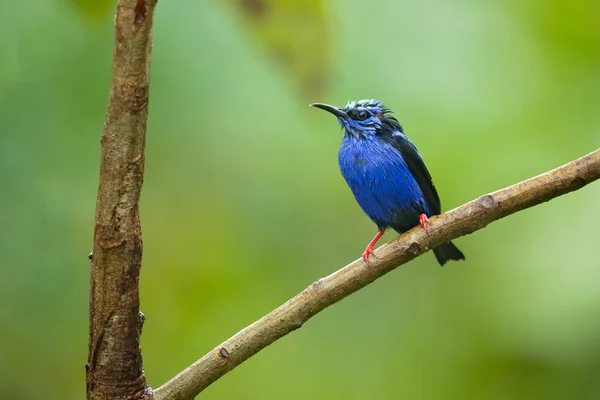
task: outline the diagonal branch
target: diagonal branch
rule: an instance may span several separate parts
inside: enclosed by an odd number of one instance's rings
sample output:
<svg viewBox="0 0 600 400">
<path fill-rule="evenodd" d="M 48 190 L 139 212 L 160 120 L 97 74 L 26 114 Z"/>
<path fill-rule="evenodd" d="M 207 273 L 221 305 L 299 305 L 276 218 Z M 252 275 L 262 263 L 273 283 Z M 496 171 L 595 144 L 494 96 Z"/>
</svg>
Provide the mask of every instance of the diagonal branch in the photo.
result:
<svg viewBox="0 0 600 400">
<path fill-rule="evenodd" d="M 143 316 L 139 311 L 139 278 L 142 256 L 142 239 L 139 214 L 139 203 L 144 171 L 144 151 L 147 120 L 152 21 L 156 0 L 119 0 L 115 22 L 115 42 L 109 102 L 101 143 L 101 164 L 96 208 L 93 251 L 90 255 L 91 263 L 90 286 L 90 323 L 88 361 L 86 365 L 86 390 L 88 399 L 140 399 L 149 400 L 152 396 L 143 373 L 141 353 L 139 345 Z"/>
<path fill-rule="evenodd" d="M 419 228 L 414 228 L 376 250 L 368 266 L 360 259 L 330 275 L 315 282 L 295 297 L 224 342 L 159 388 L 154 392 L 156 400 L 186 400 L 191 399 L 215 381 L 262 349 L 301 326 L 316 314 L 403 264 L 413 259 L 440 244 L 483 228 L 491 222 L 581 188 L 587 184 L 600 178 L 600 149 L 558 168 L 517 184 L 480 197 L 448 212 L 430 219 L 430 227 L 427 232 Z"/>
</svg>

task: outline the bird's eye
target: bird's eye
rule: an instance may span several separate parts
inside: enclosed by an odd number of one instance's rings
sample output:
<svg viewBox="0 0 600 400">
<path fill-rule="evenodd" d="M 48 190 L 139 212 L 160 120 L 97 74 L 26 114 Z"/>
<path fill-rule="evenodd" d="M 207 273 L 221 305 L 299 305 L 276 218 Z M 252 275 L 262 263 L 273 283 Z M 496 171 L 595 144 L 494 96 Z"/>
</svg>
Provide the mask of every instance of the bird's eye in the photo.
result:
<svg viewBox="0 0 600 400">
<path fill-rule="evenodd" d="M 366 110 L 362 110 L 357 113 L 357 119 L 363 121 L 361 120 L 365 120 L 368 116 L 368 112 Z"/>
</svg>

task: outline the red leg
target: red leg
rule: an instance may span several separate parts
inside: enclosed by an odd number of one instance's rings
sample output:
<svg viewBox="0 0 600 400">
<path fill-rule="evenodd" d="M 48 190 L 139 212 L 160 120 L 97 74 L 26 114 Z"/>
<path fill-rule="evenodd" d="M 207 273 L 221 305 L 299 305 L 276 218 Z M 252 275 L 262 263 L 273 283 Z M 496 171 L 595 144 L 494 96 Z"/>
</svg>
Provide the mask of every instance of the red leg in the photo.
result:
<svg viewBox="0 0 600 400">
<path fill-rule="evenodd" d="M 366 263 L 367 261 L 368 263 L 368 258 L 370 254 L 374 252 L 374 246 L 377 242 L 383 235 L 385 233 L 385 229 L 383 229 L 378 232 L 375 236 L 369 243 L 366 248 L 362 256 Z"/>
<path fill-rule="evenodd" d="M 424 230 L 427 230 L 428 228 L 428 224 L 429 220 L 426 214 L 421 214 L 419 218 L 420 223 Z"/>
</svg>

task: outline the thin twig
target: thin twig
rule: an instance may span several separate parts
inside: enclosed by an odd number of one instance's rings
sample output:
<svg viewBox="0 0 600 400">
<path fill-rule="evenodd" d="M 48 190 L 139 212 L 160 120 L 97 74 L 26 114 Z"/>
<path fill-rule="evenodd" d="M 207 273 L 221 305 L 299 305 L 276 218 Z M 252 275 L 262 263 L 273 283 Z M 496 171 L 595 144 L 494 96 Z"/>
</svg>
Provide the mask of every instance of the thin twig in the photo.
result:
<svg viewBox="0 0 600 400">
<path fill-rule="evenodd" d="M 439 216 L 431 218 L 429 228 L 426 232 L 418 226 L 376 250 L 368 265 L 359 259 L 325 278 L 319 279 L 295 297 L 224 342 L 155 391 L 155 400 L 190 400 L 212 383 L 256 353 L 280 338 L 297 329 L 316 314 L 396 268 L 442 243 L 476 231 L 494 221 L 524 209 L 578 189 L 600 177 L 600 149 L 583 157 L 551 171 L 517 184 L 483 196 Z"/>
<path fill-rule="evenodd" d="M 115 44 L 109 102 L 101 143 L 101 164 L 96 208 L 93 252 L 91 253 L 89 350 L 86 368 L 86 391 L 88 399 L 152 399 L 152 394 L 146 383 L 139 344 L 142 322 L 139 311 L 139 278 L 142 256 L 142 240 L 139 213 L 139 203 L 144 171 L 144 153 L 147 118 L 152 21 L 156 0 L 119 0 L 115 22 Z"/>
</svg>

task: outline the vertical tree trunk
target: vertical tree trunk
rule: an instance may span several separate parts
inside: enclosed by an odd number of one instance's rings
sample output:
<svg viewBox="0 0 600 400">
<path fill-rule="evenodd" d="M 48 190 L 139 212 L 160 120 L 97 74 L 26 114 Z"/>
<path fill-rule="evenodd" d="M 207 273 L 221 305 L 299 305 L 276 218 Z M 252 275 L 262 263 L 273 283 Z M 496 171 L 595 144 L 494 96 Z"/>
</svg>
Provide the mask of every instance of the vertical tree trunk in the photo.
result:
<svg viewBox="0 0 600 400">
<path fill-rule="evenodd" d="M 107 115 L 101 142 L 101 162 L 99 184 L 96 208 L 93 252 L 91 256 L 89 353 L 86 367 L 87 399 L 152 399 L 152 391 L 148 388 L 143 370 L 139 341 L 144 316 L 139 312 L 139 279 L 142 257 L 142 239 L 139 212 L 139 202 L 144 170 L 144 154 L 148 101 L 152 19 L 156 0 L 119 0 L 115 22 L 115 43 L 110 94 Z"/>
</svg>

